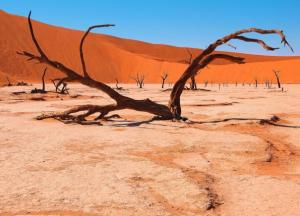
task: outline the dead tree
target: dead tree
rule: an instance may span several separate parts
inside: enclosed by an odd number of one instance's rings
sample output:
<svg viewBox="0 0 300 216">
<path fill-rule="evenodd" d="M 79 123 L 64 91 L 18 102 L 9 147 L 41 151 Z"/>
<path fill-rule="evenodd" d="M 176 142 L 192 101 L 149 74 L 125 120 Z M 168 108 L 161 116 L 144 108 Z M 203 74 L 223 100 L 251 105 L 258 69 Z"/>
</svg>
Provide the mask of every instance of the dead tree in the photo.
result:
<svg viewBox="0 0 300 216">
<path fill-rule="evenodd" d="M 192 76 L 191 78 L 190 87 L 191 90 L 197 90 L 198 88 L 197 89 L 197 85 L 195 77 L 196 76 Z"/>
<path fill-rule="evenodd" d="M 42 89 L 38 89 L 36 88 L 32 90 L 31 89 L 31 93 L 35 94 L 36 93 L 42 93 L 42 94 L 46 93 L 45 86 L 45 74 L 46 76 L 47 66 L 44 70 L 42 77 Z"/>
<path fill-rule="evenodd" d="M 258 79 L 257 78 L 253 79 L 255 80 L 255 86 L 257 89 L 258 85 Z"/>
<path fill-rule="evenodd" d="M 266 88 L 270 88 L 270 84 L 269 80 L 265 80 L 265 86 Z"/>
<path fill-rule="evenodd" d="M 134 79 L 136 83 L 139 88 L 143 88 L 144 84 L 144 82 L 145 76 L 142 74 L 143 75 L 137 74 L 136 77 L 132 77 L 132 79 Z"/>
<path fill-rule="evenodd" d="M 57 78 L 59 79 L 55 79 L 51 80 L 53 84 L 55 87 L 55 91 L 60 94 L 69 94 L 69 90 L 68 92 L 69 88 L 68 90 L 67 83 L 65 81 L 66 78 Z"/>
<path fill-rule="evenodd" d="M 115 86 L 116 84 L 116 89 L 119 90 L 124 90 L 122 89 L 124 88 L 119 86 L 119 82 L 117 78 L 115 79 L 116 83 Z"/>
<path fill-rule="evenodd" d="M 11 83 L 9 78 L 7 77 L 6 76 L 7 82 L 8 82 L 6 86 L 13 86 L 12 83 Z"/>
<path fill-rule="evenodd" d="M 281 88 L 281 84 L 279 75 L 280 71 L 278 70 L 273 70 L 274 74 L 275 75 L 278 87 L 279 88 Z"/>
<path fill-rule="evenodd" d="M 221 45 L 226 44 L 233 39 L 241 40 L 247 42 L 254 42 L 259 44 L 264 48 L 268 50 L 275 50 L 276 48 L 269 47 L 264 41 L 241 36 L 245 33 L 255 32 L 261 34 L 277 34 L 281 37 L 283 45 L 287 45 L 292 49 L 286 40 L 285 36 L 281 30 L 267 30 L 252 28 L 241 30 L 217 40 L 217 41 L 211 44 L 197 56 L 193 60 L 189 66 L 185 70 L 179 79 L 175 83 L 171 93 L 168 105 L 159 104 L 149 99 L 137 100 L 121 94 L 109 86 L 99 81 L 92 79 L 87 72 L 84 62 L 83 48 L 84 40 L 90 31 L 95 28 L 114 26 L 109 24 L 105 25 L 99 25 L 90 27 L 85 33 L 80 44 L 81 61 L 83 69 L 83 75 L 75 71 L 61 63 L 48 57 L 39 44 L 34 33 L 31 20 L 31 13 L 29 13 L 28 20 L 30 33 L 35 46 L 39 54 L 37 55 L 26 51 L 18 52 L 18 54 L 28 57 L 31 60 L 35 60 L 41 63 L 46 64 L 64 73 L 68 78 L 68 80 L 73 80 L 90 87 L 95 88 L 107 94 L 116 103 L 107 105 L 83 105 L 77 106 L 66 111 L 65 112 L 44 114 L 36 118 L 38 119 L 53 118 L 63 121 L 71 120 L 77 123 L 81 123 L 85 121 L 85 118 L 93 114 L 99 113 L 99 116 L 95 118 L 98 120 L 104 118 L 107 114 L 113 111 L 125 109 L 130 109 L 138 111 L 147 112 L 157 116 L 157 119 L 186 119 L 182 117 L 180 98 L 186 83 L 190 78 L 197 75 L 200 70 L 204 68 L 213 61 L 217 59 L 225 59 L 240 64 L 245 63 L 244 58 L 233 56 L 228 54 L 212 53 Z M 74 114 L 80 112 L 84 112 L 84 114 L 78 115 Z"/>
<path fill-rule="evenodd" d="M 204 83 L 204 86 L 207 87 L 208 83 L 207 79 Z"/>
<path fill-rule="evenodd" d="M 161 74 L 162 84 L 162 88 L 164 88 L 165 80 L 167 79 L 168 75 L 168 73 L 164 72 L 162 76 Z"/>
<path fill-rule="evenodd" d="M 197 85 L 195 77 L 195 75 L 193 75 L 192 77 L 191 75 L 190 88 L 188 89 L 193 90 L 197 90 Z M 189 65 L 191 65 L 191 64 L 193 60 L 193 56 L 190 50 L 188 48 L 187 51 L 189 56 L 190 57 L 186 60 L 179 61 L 185 63 Z"/>
<path fill-rule="evenodd" d="M 19 81 L 21 82 L 17 82 L 16 85 L 17 86 L 27 86 L 31 85 L 23 81 Z"/>
<path fill-rule="evenodd" d="M 193 75 L 192 77 L 191 75 L 190 89 L 193 90 L 197 90 L 197 85 L 195 75 Z M 189 58 L 189 66 L 192 62 L 193 56 L 189 49 L 187 49 L 188 52 L 190 57 Z"/>
</svg>

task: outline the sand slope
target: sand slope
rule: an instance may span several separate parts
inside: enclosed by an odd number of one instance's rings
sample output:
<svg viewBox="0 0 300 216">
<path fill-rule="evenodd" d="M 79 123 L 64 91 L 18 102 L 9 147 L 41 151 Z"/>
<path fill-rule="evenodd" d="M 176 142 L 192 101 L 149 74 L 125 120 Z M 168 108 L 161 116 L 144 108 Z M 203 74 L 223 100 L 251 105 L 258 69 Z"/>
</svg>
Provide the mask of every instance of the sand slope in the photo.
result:
<svg viewBox="0 0 300 216">
<path fill-rule="evenodd" d="M 92 76 L 97 79 L 106 82 L 112 82 L 117 78 L 122 82 L 132 82 L 130 77 L 138 73 L 142 73 L 146 75 L 146 82 L 159 82 L 161 74 L 165 71 L 170 73 L 169 82 L 174 82 L 184 70 L 186 65 L 179 62 L 188 58 L 186 49 L 172 46 L 153 44 L 98 34 L 91 34 L 85 44 L 85 50 L 88 68 Z M 16 51 L 27 50 L 35 52 L 28 29 L 26 18 L 13 15 L 0 11 L 0 69 L 3 73 L 20 80 L 39 81 L 44 66 L 38 64 L 26 62 L 24 58 L 16 54 Z M 274 57 L 238 54 L 247 58 L 247 62 L 253 62 L 239 67 L 220 60 L 214 64 L 226 64 L 226 66 L 210 67 L 203 76 L 198 77 L 202 80 L 210 80 L 218 82 L 234 82 L 242 79 L 246 82 L 252 82 L 255 76 L 262 79 L 266 77 L 273 77 L 272 72 L 272 68 L 280 69 L 285 82 L 296 83 L 300 83 L 300 76 L 297 70 L 300 65 L 300 57 Z M 34 22 L 34 27 L 37 36 L 40 43 L 51 59 L 59 60 L 68 66 L 76 70 L 81 71 L 78 48 L 82 32 L 44 24 L 38 22 Z M 51 69 L 47 76 L 48 80 L 54 77 L 61 76 L 58 72 Z M 201 51 L 197 49 L 192 49 L 194 56 Z"/>
</svg>

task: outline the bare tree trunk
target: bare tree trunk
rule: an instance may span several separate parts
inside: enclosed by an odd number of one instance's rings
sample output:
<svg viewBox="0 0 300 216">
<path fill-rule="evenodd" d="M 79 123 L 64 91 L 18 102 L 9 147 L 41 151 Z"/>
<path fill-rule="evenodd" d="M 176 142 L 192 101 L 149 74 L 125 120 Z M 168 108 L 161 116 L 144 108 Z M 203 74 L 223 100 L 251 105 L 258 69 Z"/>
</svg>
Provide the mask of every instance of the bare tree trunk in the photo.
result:
<svg viewBox="0 0 300 216">
<path fill-rule="evenodd" d="M 273 70 L 275 76 L 277 81 L 278 88 L 281 88 L 281 84 L 279 74 L 280 71 Z"/>
<path fill-rule="evenodd" d="M 12 86 L 12 85 L 8 77 L 6 77 L 8 83 L 7 86 Z"/>
<path fill-rule="evenodd" d="M 48 68 L 45 68 L 42 76 L 42 91 L 46 92 L 45 91 L 45 77 L 47 69 Z"/>
<path fill-rule="evenodd" d="M 47 69 L 47 66 L 44 70 L 42 77 L 42 89 L 38 89 L 36 88 L 31 90 L 31 93 L 35 94 L 36 93 L 43 93 L 41 94 L 46 93 L 45 86 L 45 77 Z"/>
<path fill-rule="evenodd" d="M 192 76 L 191 78 L 190 89 L 193 90 L 197 90 L 197 85 L 196 81 L 195 76 Z"/>
<path fill-rule="evenodd" d="M 207 79 L 204 84 L 205 87 L 207 87 L 208 83 Z"/>
<path fill-rule="evenodd" d="M 169 74 L 165 73 L 161 76 L 162 82 L 162 88 L 164 88 L 165 80 L 167 79 L 168 75 Z"/>
<path fill-rule="evenodd" d="M 137 74 L 136 77 L 133 77 L 131 78 L 135 80 L 137 85 L 139 88 L 143 88 L 144 84 L 144 81 L 145 77 L 146 76 L 142 75 Z"/>
<path fill-rule="evenodd" d="M 116 89 L 119 90 L 124 90 L 122 89 L 124 88 L 119 86 L 119 82 L 117 78 L 115 79 L 116 83 L 115 86 L 116 84 Z"/>
<path fill-rule="evenodd" d="M 182 119 L 181 114 L 181 110 L 180 97 L 187 81 L 192 77 L 196 76 L 199 71 L 216 59 L 225 59 L 237 63 L 244 63 L 244 59 L 242 58 L 224 54 L 212 54 L 217 47 L 223 44 L 227 44 L 231 39 L 235 39 L 250 42 L 254 42 L 259 44 L 264 48 L 268 50 L 275 50 L 276 48 L 269 47 L 264 41 L 245 37 L 240 35 L 245 33 L 254 32 L 262 34 L 278 34 L 281 38 L 283 43 L 287 45 L 291 48 L 285 38 L 285 36 L 281 30 L 265 30 L 253 28 L 242 30 L 226 36 L 209 45 L 207 49 L 203 50 L 189 65 L 182 75 L 175 84 L 170 95 L 169 105 L 168 106 L 156 103 L 149 99 L 141 100 L 136 100 L 123 95 L 122 95 L 109 86 L 99 81 L 92 79 L 88 74 L 85 64 L 83 52 L 83 47 L 84 41 L 90 31 L 95 28 L 104 27 L 109 27 L 114 25 L 99 25 L 90 27 L 84 35 L 80 44 L 80 56 L 83 69 L 83 75 L 67 67 L 61 63 L 50 59 L 43 51 L 35 37 L 31 20 L 31 11 L 28 17 L 29 28 L 31 36 L 39 55 L 35 55 L 26 51 L 18 52 L 18 54 L 23 55 L 29 58 L 28 60 L 35 60 L 48 65 L 62 72 L 70 79 L 90 87 L 95 88 L 105 93 L 117 103 L 113 104 L 100 106 L 96 105 L 84 105 L 70 109 L 65 112 L 57 114 L 54 113 L 40 116 L 38 119 L 51 118 L 57 118 L 62 120 L 69 119 L 81 122 L 86 117 L 96 113 L 101 113 L 96 119 L 100 119 L 106 116 L 109 112 L 124 109 L 130 109 L 138 111 L 147 112 L 158 116 L 162 119 L 170 119 L 174 118 L 178 119 Z M 76 116 L 70 115 L 82 111 L 86 111 L 86 113 L 81 115 Z M 142 85 L 144 83 L 143 78 Z"/>
</svg>

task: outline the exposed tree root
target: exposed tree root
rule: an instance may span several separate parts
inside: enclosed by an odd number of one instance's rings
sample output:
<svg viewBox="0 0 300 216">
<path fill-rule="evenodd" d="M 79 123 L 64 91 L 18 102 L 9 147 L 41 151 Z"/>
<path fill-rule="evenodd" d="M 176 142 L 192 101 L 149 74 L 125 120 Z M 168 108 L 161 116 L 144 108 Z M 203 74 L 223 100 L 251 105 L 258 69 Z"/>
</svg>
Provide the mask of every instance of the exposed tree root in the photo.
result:
<svg viewBox="0 0 300 216">
<path fill-rule="evenodd" d="M 106 116 L 109 112 L 119 109 L 117 105 L 112 104 L 110 105 L 101 106 L 93 105 L 81 105 L 67 110 L 63 112 L 50 113 L 44 114 L 41 115 L 36 117 L 37 120 L 41 120 L 49 118 L 53 118 L 58 120 L 64 123 L 76 123 L 85 125 L 90 124 L 102 124 L 97 120 L 105 119 L 103 120 L 108 120 L 112 118 L 120 118 L 120 116 L 115 114 L 116 115 Z M 99 116 L 97 117 L 92 121 L 87 120 L 86 118 L 94 114 L 99 112 Z M 85 112 L 85 113 L 77 115 L 71 115 L 80 112 Z"/>
</svg>

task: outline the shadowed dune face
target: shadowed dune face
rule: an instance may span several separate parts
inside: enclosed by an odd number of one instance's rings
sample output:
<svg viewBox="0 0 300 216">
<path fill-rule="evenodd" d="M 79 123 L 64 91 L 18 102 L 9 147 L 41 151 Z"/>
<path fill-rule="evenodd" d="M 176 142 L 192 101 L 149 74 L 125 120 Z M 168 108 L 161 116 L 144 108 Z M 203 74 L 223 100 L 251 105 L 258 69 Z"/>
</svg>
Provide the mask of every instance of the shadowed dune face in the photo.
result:
<svg viewBox="0 0 300 216">
<path fill-rule="evenodd" d="M 138 73 L 143 73 L 146 77 L 146 82 L 155 83 L 160 82 L 160 75 L 164 72 L 169 72 L 169 82 L 174 82 L 180 75 L 187 66 L 180 61 L 188 59 L 188 54 L 185 48 L 164 45 L 160 45 L 131 40 L 118 38 L 106 35 L 96 34 L 91 34 L 86 42 L 84 47 L 88 70 L 92 77 L 103 82 L 114 82 L 115 78 L 118 78 L 120 82 L 134 82 L 130 77 Z M 202 71 L 198 78 L 201 81 L 207 80 L 217 82 L 254 82 L 254 78 L 257 77 L 261 83 L 266 79 L 271 79 L 275 81 L 272 72 L 273 67 L 282 71 L 281 76 L 283 82 L 296 83 L 300 83 L 300 74 L 296 72 L 300 65 L 300 57 L 274 57 L 239 54 L 233 54 L 245 57 L 249 64 L 241 65 L 234 65 L 222 60 L 218 60 L 210 67 Z M 39 81 L 44 66 L 39 64 L 29 63 L 22 57 L 17 55 L 16 51 L 22 50 L 35 51 L 28 29 L 26 18 L 12 15 L 0 11 L 0 47 L 1 51 L 0 56 L 0 70 L 8 76 L 19 80 L 34 81 Z M 51 59 L 55 59 L 76 70 L 81 71 L 79 55 L 79 43 L 83 32 L 52 26 L 37 22 L 34 22 L 34 28 L 38 39 L 41 45 Z M 50 69 L 46 79 L 62 76 L 60 72 Z M 190 49 L 194 56 L 202 50 L 197 49 Z M 0 83 L 3 80 L 0 72 Z M 216 39 L 212 37 L 212 41 Z"/>
</svg>

